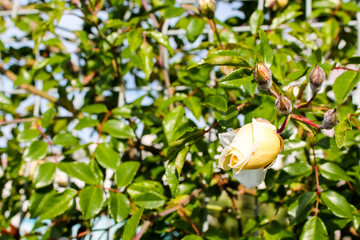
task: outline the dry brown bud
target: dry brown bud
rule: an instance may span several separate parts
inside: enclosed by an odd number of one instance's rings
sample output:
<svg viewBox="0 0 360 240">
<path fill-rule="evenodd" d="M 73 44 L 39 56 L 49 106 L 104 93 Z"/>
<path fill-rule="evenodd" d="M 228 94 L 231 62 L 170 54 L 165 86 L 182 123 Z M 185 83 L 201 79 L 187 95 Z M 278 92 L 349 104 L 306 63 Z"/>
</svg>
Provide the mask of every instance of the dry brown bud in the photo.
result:
<svg viewBox="0 0 360 240">
<path fill-rule="evenodd" d="M 311 72 L 309 76 L 310 86 L 313 92 L 319 92 L 322 84 L 325 79 L 325 73 L 323 69 L 320 66 L 316 65 Z"/>
<path fill-rule="evenodd" d="M 279 113 L 284 114 L 290 114 L 292 110 L 292 104 L 290 100 L 286 97 L 281 95 L 276 99 L 275 104 L 277 109 Z"/>
<path fill-rule="evenodd" d="M 216 6 L 216 1 L 214 0 L 199 0 L 198 3 L 198 8 L 201 14 L 206 17 L 210 19 L 212 19 L 214 17 Z"/>
<path fill-rule="evenodd" d="M 339 113 L 336 108 L 328 111 L 324 114 L 324 118 L 320 127 L 322 129 L 331 129 L 336 126 L 339 122 L 340 117 Z"/>
<path fill-rule="evenodd" d="M 264 90 L 264 91 L 269 90 L 272 84 L 272 74 L 269 68 L 267 67 L 262 63 L 257 63 L 254 70 L 254 76 L 253 74 L 254 79 L 258 85 L 259 89 Z"/>
</svg>

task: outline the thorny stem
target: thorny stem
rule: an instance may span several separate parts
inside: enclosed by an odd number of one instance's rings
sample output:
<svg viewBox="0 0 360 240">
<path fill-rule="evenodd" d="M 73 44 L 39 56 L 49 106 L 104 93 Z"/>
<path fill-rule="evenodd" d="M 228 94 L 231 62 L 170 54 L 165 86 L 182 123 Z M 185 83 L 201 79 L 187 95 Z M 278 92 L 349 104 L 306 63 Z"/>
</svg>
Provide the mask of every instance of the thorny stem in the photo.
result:
<svg viewBox="0 0 360 240">
<path fill-rule="evenodd" d="M 278 136 L 279 135 L 283 132 L 286 127 L 288 123 L 290 118 L 292 117 L 290 116 L 292 115 L 288 114 L 285 119 L 282 125 L 278 131 L 277 132 Z"/>
<path fill-rule="evenodd" d="M 315 98 L 317 94 L 316 92 L 314 93 L 313 94 L 310 100 L 304 104 L 301 105 L 300 103 L 297 107 L 299 109 L 300 108 L 304 108 L 308 106 Z"/>
<path fill-rule="evenodd" d="M 296 120 L 303 122 L 315 127 L 316 128 L 320 129 L 320 125 L 314 123 L 310 120 L 304 117 L 296 115 L 297 114 L 292 113 L 291 115 L 293 119 L 294 118 Z"/>
</svg>

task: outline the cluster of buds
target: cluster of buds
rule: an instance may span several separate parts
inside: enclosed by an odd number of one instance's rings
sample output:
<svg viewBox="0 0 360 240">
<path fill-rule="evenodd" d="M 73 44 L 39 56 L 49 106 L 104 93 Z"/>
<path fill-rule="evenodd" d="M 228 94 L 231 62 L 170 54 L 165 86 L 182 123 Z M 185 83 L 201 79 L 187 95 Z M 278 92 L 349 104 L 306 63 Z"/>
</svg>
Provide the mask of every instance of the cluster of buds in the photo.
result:
<svg viewBox="0 0 360 240">
<path fill-rule="evenodd" d="M 322 129 L 326 129 L 328 130 L 334 128 L 339 122 L 340 117 L 339 113 L 336 108 L 334 109 L 329 110 L 324 114 L 324 118 L 320 127 Z"/>
<path fill-rule="evenodd" d="M 214 0 L 199 0 L 198 3 L 198 8 L 201 14 L 206 17 L 210 19 L 212 19 L 214 17 L 216 5 L 216 1 Z"/>
<path fill-rule="evenodd" d="M 272 83 L 272 73 L 269 68 L 262 63 L 257 63 L 254 70 L 253 76 L 254 80 L 258 85 L 259 89 L 263 90 L 265 91 L 270 90 Z"/>
<path fill-rule="evenodd" d="M 309 76 L 309 78 L 310 86 L 313 92 L 316 93 L 320 91 L 321 87 L 322 84 L 325 79 L 325 73 L 323 69 L 320 66 L 316 65 L 312 70 Z"/>
</svg>

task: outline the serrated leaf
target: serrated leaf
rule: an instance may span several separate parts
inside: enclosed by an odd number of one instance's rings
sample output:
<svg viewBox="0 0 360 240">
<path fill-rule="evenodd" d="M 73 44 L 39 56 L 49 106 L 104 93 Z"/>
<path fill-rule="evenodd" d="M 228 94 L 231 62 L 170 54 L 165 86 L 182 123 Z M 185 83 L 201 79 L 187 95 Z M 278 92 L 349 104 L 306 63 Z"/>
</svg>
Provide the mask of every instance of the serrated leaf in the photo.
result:
<svg viewBox="0 0 360 240">
<path fill-rule="evenodd" d="M 183 107 L 184 106 L 178 106 L 166 115 L 163 121 L 163 126 L 165 135 L 168 142 L 169 143 L 170 143 L 177 139 L 174 139 L 175 135 L 174 133 L 176 128 L 181 125 L 185 123 L 184 121 L 186 120 L 184 117 L 185 111 Z"/>
<path fill-rule="evenodd" d="M 281 25 L 281 24 L 293 19 L 294 19 L 299 16 L 303 14 L 303 12 L 299 11 L 295 11 L 295 9 L 289 9 L 283 12 L 278 16 L 274 18 L 271 24 L 271 28 L 273 29 L 276 28 Z"/>
<path fill-rule="evenodd" d="M 143 209 L 141 208 L 129 219 L 125 225 L 124 231 L 122 237 L 123 240 L 131 240 L 134 238 L 136 231 L 137 228 L 143 212 Z"/>
<path fill-rule="evenodd" d="M 283 171 L 284 171 L 290 175 L 291 176 L 300 176 L 304 177 L 309 176 L 312 172 L 312 167 L 308 164 L 305 162 L 294 162 L 296 163 L 292 163 L 284 167 Z"/>
<path fill-rule="evenodd" d="M 119 165 L 119 167 L 117 167 L 115 174 L 115 179 L 116 183 L 119 188 L 128 186 L 133 180 L 140 166 L 140 163 L 138 162 L 132 161 L 128 161 Z"/>
<path fill-rule="evenodd" d="M 108 133 L 112 136 L 117 138 L 124 139 L 134 138 L 135 136 L 134 130 L 123 122 L 119 120 L 112 119 L 107 121 L 106 121 L 103 127 L 103 131 Z"/>
<path fill-rule="evenodd" d="M 103 191 L 98 187 L 92 186 L 88 186 L 81 190 L 80 194 L 79 195 L 79 203 L 82 214 L 84 219 L 89 219 L 97 215 L 100 211 L 104 202 L 103 195 Z"/>
<path fill-rule="evenodd" d="M 166 201 L 166 198 L 162 195 L 159 194 L 155 192 L 145 192 L 147 193 L 142 193 L 135 198 L 133 199 L 136 204 L 146 209 L 154 209 L 160 207 L 164 205 Z"/>
<path fill-rule="evenodd" d="M 76 130 L 80 130 L 84 128 L 93 127 L 97 126 L 99 123 L 100 122 L 96 119 L 88 118 L 84 118 L 80 119 L 78 123 L 75 127 L 74 129 Z"/>
<path fill-rule="evenodd" d="M 341 218 L 347 218 L 352 219 L 353 210 L 351 206 L 345 197 L 334 191 L 329 190 L 324 192 L 321 195 L 321 199 L 323 203 L 324 204 L 325 204 L 334 215 Z"/>
<path fill-rule="evenodd" d="M 218 110 L 221 111 L 226 112 L 228 109 L 227 100 L 223 97 L 219 95 L 213 95 L 215 96 L 210 96 L 202 103 L 205 105 Z"/>
<path fill-rule="evenodd" d="M 304 226 L 303 229 L 302 233 L 300 237 L 301 240 L 323 240 L 321 239 L 327 240 L 328 238 L 327 230 L 326 229 L 325 225 L 322 220 L 318 217 L 314 216 L 307 221 Z"/>
<path fill-rule="evenodd" d="M 77 193 L 76 189 L 66 188 L 62 193 L 58 193 L 53 191 L 46 193 L 39 193 L 35 192 L 31 197 L 30 202 L 30 212 L 32 217 L 36 217 L 40 216 L 40 220 L 47 219 L 53 219 L 59 215 L 67 211 L 70 203 Z"/>
<path fill-rule="evenodd" d="M 85 182 L 85 183 L 94 185 L 99 184 L 99 180 L 96 175 L 95 175 L 91 169 L 88 164 L 80 162 L 70 161 L 61 161 L 58 165 L 59 170 L 60 170 L 72 177 L 73 177 Z"/>
<path fill-rule="evenodd" d="M 172 57 L 174 54 L 174 52 L 172 48 L 169 43 L 168 38 L 167 36 L 157 31 L 147 31 L 147 34 L 157 41 L 157 42 L 165 47 L 169 52 Z"/>
<path fill-rule="evenodd" d="M 47 154 L 47 149 L 48 145 L 46 142 L 42 141 L 34 141 L 36 142 L 32 142 L 29 147 L 25 149 L 23 156 L 24 161 L 29 161 L 40 160 L 44 158 Z"/>
<path fill-rule="evenodd" d="M 190 148 L 189 146 L 185 146 L 177 155 L 176 159 L 175 160 L 175 166 L 179 175 L 181 174 L 183 166 Z"/>
<path fill-rule="evenodd" d="M 52 183 L 55 176 L 56 169 L 56 165 L 54 163 L 50 162 L 45 162 L 44 164 L 38 165 L 34 173 L 33 180 L 34 185 L 35 183 L 35 188 L 41 188 L 47 186 Z"/>
<path fill-rule="evenodd" d="M 352 91 L 356 84 L 360 79 L 360 74 L 357 72 L 351 71 L 347 71 L 337 77 L 333 85 L 333 90 L 338 103 L 338 104 L 342 104 L 347 98 L 351 91 Z"/>
<path fill-rule="evenodd" d="M 260 61 L 264 63 L 267 67 L 269 67 L 271 66 L 273 61 L 274 55 L 273 51 L 270 46 L 269 41 L 265 33 L 261 28 L 260 30 L 260 38 L 259 51 L 259 55 Z"/>
<path fill-rule="evenodd" d="M 116 170 L 117 167 L 120 161 L 120 154 L 113 149 L 108 143 L 100 143 L 97 147 L 95 151 L 95 157 L 99 164 L 105 168 L 110 168 L 114 170 Z"/>
<path fill-rule="evenodd" d="M 103 104 L 94 104 L 90 105 L 86 105 L 83 109 L 82 107 L 82 112 L 85 112 L 91 114 L 95 114 L 106 113 L 108 111 L 105 105 Z"/>
<path fill-rule="evenodd" d="M 41 119 L 41 126 L 45 128 L 47 128 L 50 124 L 54 117 L 54 110 L 55 109 L 51 108 L 46 111 L 46 112 L 42 114 Z"/>
<path fill-rule="evenodd" d="M 17 135 L 17 141 L 22 142 L 31 142 L 37 140 L 40 134 L 40 132 L 36 129 L 28 129 L 30 130 L 25 130 Z"/>
<path fill-rule="evenodd" d="M 126 219 L 127 218 L 130 211 L 130 203 L 128 199 L 125 195 L 121 193 L 117 193 L 110 191 L 110 204 L 109 211 L 110 209 L 110 214 L 115 221 L 116 222 L 120 222 Z"/>
<path fill-rule="evenodd" d="M 198 63 L 188 68 L 188 70 L 189 70 L 196 67 L 205 66 L 205 67 L 212 66 L 233 66 L 250 68 L 251 67 L 250 63 L 237 52 L 236 51 L 228 50 L 220 50 L 219 52 L 213 53 L 209 55 Z"/>
<path fill-rule="evenodd" d="M 191 96 L 193 97 L 191 97 L 184 99 L 184 102 L 185 104 L 190 110 L 193 114 L 197 120 L 201 120 L 200 119 L 202 115 L 200 101 L 201 100 L 197 97 Z"/>
<path fill-rule="evenodd" d="M 348 118 L 344 117 L 346 118 L 341 119 L 338 125 L 334 127 L 335 133 L 335 140 L 338 147 L 341 148 L 343 145 L 346 139 L 346 135 L 347 131 L 352 129 L 352 128 L 349 122 Z"/>
<path fill-rule="evenodd" d="M 323 164 L 319 166 L 320 173 L 324 178 L 335 181 L 342 180 L 349 181 L 353 181 L 351 177 L 349 177 L 343 169 L 335 163 L 328 162 Z"/>
<path fill-rule="evenodd" d="M 250 17 L 249 22 L 250 31 L 253 35 L 257 33 L 257 29 L 262 25 L 264 18 L 264 16 L 263 11 L 259 10 L 255 10 Z"/>
<path fill-rule="evenodd" d="M 309 215 L 311 211 L 313 203 L 314 203 L 317 197 L 316 193 L 314 192 L 306 192 L 301 195 L 297 200 L 290 205 L 288 211 L 290 218 L 291 225 L 297 224 L 303 222 Z"/>
<path fill-rule="evenodd" d="M 175 161 L 170 161 L 166 167 L 165 175 L 167 182 L 168 183 L 173 197 L 176 196 L 176 193 L 178 189 L 179 181 L 179 174 L 177 170 L 175 165 Z"/>
<path fill-rule="evenodd" d="M 153 48 L 150 44 L 145 41 L 141 44 L 139 56 L 140 55 L 142 62 L 142 70 L 144 71 L 145 75 L 145 79 L 147 80 L 149 79 L 153 69 L 154 64 L 153 61 L 153 55 L 152 57 L 153 52 Z"/>
<path fill-rule="evenodd" d="M 57 145 L 60 145 L 64 147 L 68 147 L 73 146 L 78 144 L 79 139 L 73 136 L 72 134 L 68 133 L 60 133 L 56 135 L 55 135 L 53 139 L 53 143 Z"/>
</svg>

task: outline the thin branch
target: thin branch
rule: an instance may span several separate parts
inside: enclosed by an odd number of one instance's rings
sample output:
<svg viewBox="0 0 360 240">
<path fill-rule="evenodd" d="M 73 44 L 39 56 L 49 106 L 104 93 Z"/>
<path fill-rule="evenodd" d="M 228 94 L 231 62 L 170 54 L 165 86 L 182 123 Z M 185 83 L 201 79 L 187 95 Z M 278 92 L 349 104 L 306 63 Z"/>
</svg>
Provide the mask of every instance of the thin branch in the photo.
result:
<svg viewBox="0 0 360 240">
<path fill-rule="evenodd" d="M 223 47 L 219 33 L 217 29 L 216 23 L 214 18 L 210 19 L 208 19 L 209 24 L 216 36 L 219 43 L 220 48 L 223 49 Z"/>
<path fill-rule="evenodd" d="M 291 114 L 287 115 L 281 127 L 277 132 L 278 136 L 279 135 L 283 132 L 286 127 L 288 123 L 290 118 L 291 118 L 291 115 L 289 115 Z"/>
<path fill-rule="evenodd" d="M 336 67 L 335 67 L 331 70 L 346 70 L 350 71 L 359 72 L 359 70 L 347 68 L 348 67 L 338 66 Z"/>
<path fill-rule="evenodd" d="M 38 117 L 32 117 L 30 118 L 23 118 L 11 120 L 8 121 L 4 120 L 0 121 L 0 126 L 8 124 L 18 123 L 31 122 L 35 121 L 39 119 Z"/>
<path fill-rule="evenodd" d="M 352 116 L 350 116 L 350 120 L 352 120 L 355 125 L 358 129 L 360 132 L 360 126 L 359 125 L 355 120 L 355 118 L 354 120 Z"/>
<path fill-rule="evenodd" d="M 292 113 L 291 115 L 293 119 L 294 118 L 296 120 L 306 123 L 316 128 L 320 129 L 320 125 L 314 123 L 310 120 L 304 117 L 296 115 L 297 114 Z"/>
<path fill-rule="evenodd" d="M 314 93 L 313 94 L 310 100 L 304 104 L 300 104 L 296 107 L 299 109 L 300 108 L 304 108 L 308 106 L 315 98 L 317 94 L 316 92 Z"/>
<path fill-rule="evenodd" d="M 197 235 L 201 236 L 200 232 L 196 226 L 193 222 L 186 214 L 183 210 L 183 208 L 181 205 L 179 208 L 179 214 L 185 218 L 186 220 L 191 226 L 196 233 Z"/>
</svg>

